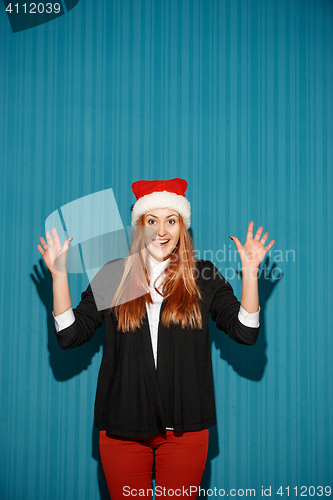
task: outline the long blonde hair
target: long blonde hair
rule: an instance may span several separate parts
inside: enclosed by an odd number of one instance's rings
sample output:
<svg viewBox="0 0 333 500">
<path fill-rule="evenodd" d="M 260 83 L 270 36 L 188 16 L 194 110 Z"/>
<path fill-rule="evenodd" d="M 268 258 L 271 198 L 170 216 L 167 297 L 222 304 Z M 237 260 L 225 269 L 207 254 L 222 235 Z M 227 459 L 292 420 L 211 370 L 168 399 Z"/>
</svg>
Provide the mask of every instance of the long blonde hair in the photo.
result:
<svg viewBox="0 0 333 500">
<path fill-rule="evenodd" d="M 162 295 L 167 302 L 161 318 L 162 324 L 169 327 L 171 323 L 181 325 L 183 330 L 187 327 L 195 329 L 202 329 L 202 319 L 197 299 L 202 297 L 195 280 L 196 274 L 196 261 L 192 239 L 185 227 L 180 215 L 180 235 L 178 243 L 170 257 L 170 261 L 165 269 L 165 274 L 162 285 Z M 145 244 L 144 216 L 143 214 L 137 222 L 131 241 L 130 253 L 126 263 L 122 279 L 115 294 L 111 309 L 115 314 L 118 321 L 118 330 L 124 332 L 129 331 L 133 332 L 142 325 L 144 316 L 146 312 L 146 303 L 153 304 L 149 289 L 150 280 L 148 270 L 148 251 Z"/>
</svg>

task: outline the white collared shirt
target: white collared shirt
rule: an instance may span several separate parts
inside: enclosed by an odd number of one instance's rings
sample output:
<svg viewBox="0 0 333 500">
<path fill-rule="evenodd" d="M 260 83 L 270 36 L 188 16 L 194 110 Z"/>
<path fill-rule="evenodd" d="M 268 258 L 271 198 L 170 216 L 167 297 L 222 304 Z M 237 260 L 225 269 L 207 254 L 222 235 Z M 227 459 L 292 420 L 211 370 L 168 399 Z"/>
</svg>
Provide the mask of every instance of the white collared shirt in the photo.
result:
<svg viewBox="0 0 333 500">
<path fill-rule="evenodd" d="M 155 364 L 155 368 L 157 368 L 157 350 L 158 334 L 158 330 L 160 311 L 163 300 L 163 296 L 156 292 L 155 287 L 161 292 L 161 284 L 163 280 L 164 275 L 164 271 L 168 264 L 170 259 L 165 260 L 158 264 L 154 262 L 149 258 L 150 270 L 150 287 L 149 285 L 150 292 L 153 302 L 153 304 L 146 303 L 146 307 L 150 331 L 153 352 Z"/>
</svg>

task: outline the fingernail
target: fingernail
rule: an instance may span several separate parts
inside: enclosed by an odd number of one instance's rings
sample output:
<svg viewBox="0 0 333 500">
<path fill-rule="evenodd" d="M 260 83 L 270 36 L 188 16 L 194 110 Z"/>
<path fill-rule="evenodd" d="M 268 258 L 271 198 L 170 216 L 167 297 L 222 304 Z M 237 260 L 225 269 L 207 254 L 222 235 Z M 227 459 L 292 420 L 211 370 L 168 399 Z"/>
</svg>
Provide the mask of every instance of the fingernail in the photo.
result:
<svg viewBox="0 0 333 500">
<path fill-rule="evenodd" d="M 72 236 L 70 239 L 70 243 L 73 239 L 73 238 Z"/>
<path fill-rule="evenodd" d="M 234 239 L 230 236 L 228 237 L 232 240 Z"/>
</svg>

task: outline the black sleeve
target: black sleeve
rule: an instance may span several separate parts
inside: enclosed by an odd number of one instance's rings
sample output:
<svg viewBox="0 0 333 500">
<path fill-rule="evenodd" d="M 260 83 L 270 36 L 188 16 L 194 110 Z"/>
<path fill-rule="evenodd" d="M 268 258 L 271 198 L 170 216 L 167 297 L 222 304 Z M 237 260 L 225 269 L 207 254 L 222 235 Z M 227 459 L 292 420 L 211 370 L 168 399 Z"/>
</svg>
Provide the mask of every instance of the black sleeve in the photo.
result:
<svg viewBox="0 0 333 500">
<path fill-rule="evenodd" d="M 116 259 L 106 263 L 97 273 L 87 288 L 81 295 L 81 301 L 73 311 L 75 318 L 74 323 L 68 327 L 56 333 L 59 345 L 64 349 L 70 349 L 81 345 L 90 340 L 104 321 L 105 313 L 109 311 L 111 307 L 113 298 L 123 275 L 126 259 Z"/>
<path fill-rule="evenodd" d="M 215 291 L 213 299 L 211 304 L 210 311 L 213 321 L 215 322 L 218 329 L 223 331 L 236 342 L 247 345 L 254 345 L 258 337 L 260 325 L 257 327 L 249 327 L 240 322 L 238 318 L 238 314 L 240 307 L 240 303 L 234 294 L 232 287 L 212 263 L 212 274 L 213 286 Z"/>
<path fill-rule="evenodd" d="M 71 349 L 81 345 L 88 341 L 90 341 L 95 333 L 96 329 L 102 325 L 104 318 L 104 312 L 97 309 L 93 293 L 90 284 L 87 289 L 81 295 L 81 300 L 77 307 L 73 309 L 75 320 L 73 324 L 59 332 L 55 331 L 59 345 L 63 349 Z"/>
</svg>

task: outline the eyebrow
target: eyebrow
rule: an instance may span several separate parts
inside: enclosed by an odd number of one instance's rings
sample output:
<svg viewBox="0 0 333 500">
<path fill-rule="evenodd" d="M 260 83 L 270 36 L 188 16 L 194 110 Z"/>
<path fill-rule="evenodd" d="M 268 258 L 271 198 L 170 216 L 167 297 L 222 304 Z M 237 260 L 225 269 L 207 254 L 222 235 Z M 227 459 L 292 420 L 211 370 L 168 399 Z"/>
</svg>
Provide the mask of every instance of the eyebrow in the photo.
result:
<svg viewBox="0 0 333 500">
<path fill-rule="evenodd" d="M 159 217 L 152 214 L 146 214 L 145 217 L 150 217 L 157 218 Z M 180 217 L 176 214 L 173 214 L 166 217 L 167 218 L 174 217 L 178 217 L 178 218 Z"/>
</svg>

